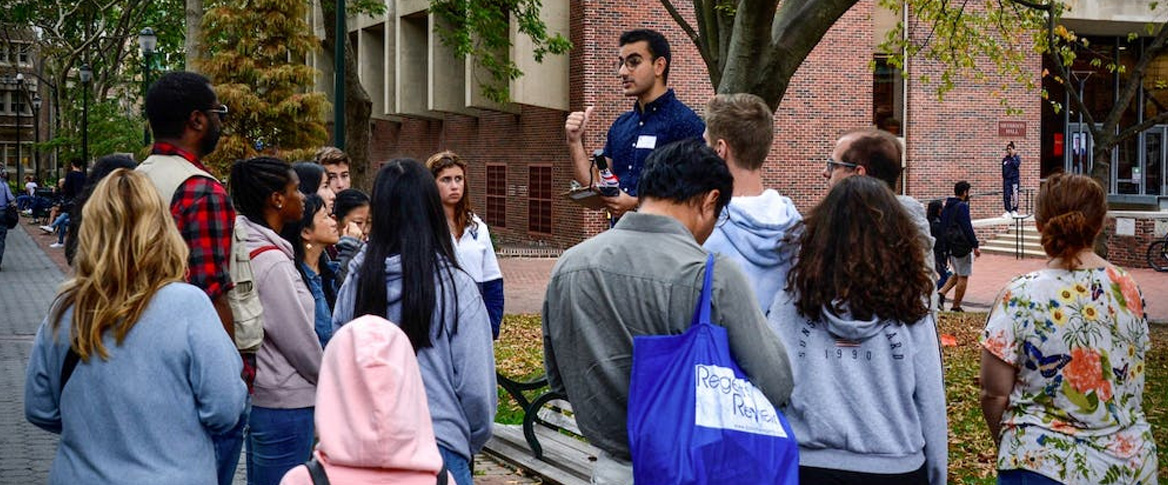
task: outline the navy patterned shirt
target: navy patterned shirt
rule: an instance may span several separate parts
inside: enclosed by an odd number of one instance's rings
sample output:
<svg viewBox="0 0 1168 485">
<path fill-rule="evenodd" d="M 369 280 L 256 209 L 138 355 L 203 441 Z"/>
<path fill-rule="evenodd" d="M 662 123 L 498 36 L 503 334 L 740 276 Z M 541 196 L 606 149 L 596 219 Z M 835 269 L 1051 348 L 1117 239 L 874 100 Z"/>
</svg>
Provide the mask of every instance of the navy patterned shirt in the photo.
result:
<svg viewBox="0 0 1168 485">
<path fill-rule="evenodd" d="M 640 109 L 639 103 L 635 102 L 632 110 L 623 114 L 613 123 L 608 132 L 604 155 L 612 161 L 612 170 L 619 179 L 620 187 L 631 196 L 637 197 L 637 186 L 646 158 L 654 149 L 676 141 L 692 138 L 701 138 L 705 129 L 704 122 L 691 109 L 676 98 L 673 90 L 669 88 L 667 92 L 645 106 L 644 110 Z"/>
</svg>

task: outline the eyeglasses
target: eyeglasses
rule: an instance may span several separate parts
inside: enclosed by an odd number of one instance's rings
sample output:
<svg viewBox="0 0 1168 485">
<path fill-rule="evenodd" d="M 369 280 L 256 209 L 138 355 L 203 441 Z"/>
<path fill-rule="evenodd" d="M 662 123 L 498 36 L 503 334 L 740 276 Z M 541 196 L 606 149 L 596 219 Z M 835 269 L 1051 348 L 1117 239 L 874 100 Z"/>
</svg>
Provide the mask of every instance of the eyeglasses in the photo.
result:
<svg viewBox="0 0 1168 485">
<path fill-rule="evenodd" d="M 830 173 L 833 171 L 836 166 L 850 168 L 854 169 L 860 166 L 857 164 L 836 161 L 830 158 L 828 158 L 826 162 L 825 172 Z"/>
<path fill-rule="evenodd" d="M 218 107 L 204 110 L 204 111 L 217 114 L 221 122 L 227 117 L 228 111 L 228 107 L 225 105 L 221 105 Z"/>
<path fill-rule="evenodd" d="M 618 72 L 623 65 L 628 71 L 633 71 L 644 62 L 644 58 L 638 54 L 628 56 L 627 58 L 618 58 L 615 67 Z"/>
</svg>

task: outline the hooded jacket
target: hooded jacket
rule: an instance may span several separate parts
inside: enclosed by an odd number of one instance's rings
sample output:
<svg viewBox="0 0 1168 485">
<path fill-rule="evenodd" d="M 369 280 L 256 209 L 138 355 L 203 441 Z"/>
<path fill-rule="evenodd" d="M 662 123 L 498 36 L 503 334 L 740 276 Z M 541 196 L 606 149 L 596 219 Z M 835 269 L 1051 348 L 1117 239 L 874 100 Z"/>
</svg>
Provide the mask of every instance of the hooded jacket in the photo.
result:
<svg viewBox="0 0 1168 485">
<path fill-rule="evenodd" d="M 358 485 L 369 484 L 434 485 L 443 462 L 436 443 L 419 366 L 408 338 L 396 325 L 380 317 L 366 315 L 344 326 L 334 335 L 324 354 L 319 380 L 314 424 L 320 439 L 313 455 L 323 467 L 331 483 Z M 281 485 L 307 485 L 313 483 L 306 467 L 297 465 L 284 476 Z"/>
<path fill-rule="evenodd" d="M 430 337 L 433 346 L 418 350 L 417 357 L 423 378 L 433 430 L 440 445 L 470 461 L 482 448 L 490 437 L 497 401 L 494 354 L 489 317 L 477 286 L 471 277 L 461 270 L 453 269 L 450 273 L 454 281 L 445 278 L 446 271 L 435 277 L 437 303 L 431 320 Z M 334 332 L 353 318 L 361 267 L 367 253 L 364 248 L 352 260 L 348 276 L 339 293 L 333 316 Z M 400 255 L 385 258 L 387 305 L 385 317 L 394 322 L 400 322 L 402 307 L 402 268 Z"/>
<path fill-rule="evenodd" d="M 803 219 L 790 199 L 768 188 L 760 196 L 734 197 L 725 209 L 728 218 L 726 222 L 718 225 L 702 247 L 708 250 L 722 254 L 739 264 L 751 285 L 761 311 L 766 312 L 770 307 L 776 293 L 783 288 L 795 254 L 795 245 L 785 242 L 786 237 Z"/>
<path fill-rule="evenodd" d="M 778 296 L 768 318 L 769 325 L 781 337 L 790 358 L 795 386 L 790 399 L 782 408 L 799 442 L 800 465 L 867 473 L 894 474 L 913 472 L 924 464 L 931 484 L 946 484 L 947 456 L 947 421 L 941 362 L 935 325 L 931 314 L 912 324 L 881 319 L 877 317 L 865 320 L 854 318 L 846 311 L 840 316 L 824 308 L 816 322 L 798 313 L 794 293 L 785 291 Z"/>
<path fill-rule="evenodd" d="M 267 247 L 276 247 L 254 255 L 251 260 L 257 291 L 264 310 L 264 341 L 257 355 L 258 366 L 254 386 L 253 405 L 266 408 L 291 409 L 314 406 L 317 380 L 323 351 L 314 328 L 315 300 L 294 265 L 292 245 L 271 230 L 240 215 L 236 221 L 247 226 L 248 234 L 247 249 L 251 252 Z"/>
</svg>

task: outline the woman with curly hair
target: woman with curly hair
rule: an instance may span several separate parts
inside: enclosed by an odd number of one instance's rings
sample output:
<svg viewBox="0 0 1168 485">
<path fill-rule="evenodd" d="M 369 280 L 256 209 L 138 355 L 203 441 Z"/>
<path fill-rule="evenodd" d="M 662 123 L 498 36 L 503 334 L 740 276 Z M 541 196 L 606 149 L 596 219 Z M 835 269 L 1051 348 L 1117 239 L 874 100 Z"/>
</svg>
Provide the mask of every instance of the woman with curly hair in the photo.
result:
<svg viewBox="0 0 1168 485">
<path fill-rule="evenodd" d="M 1017 277 L 1007 285 L 992 308 L 982 339 L 981 376 L 983 414 L 998 448 L 999 484 L 1044 483 L 1155 483 L 1157 471 L 1156 447 L 1142 404 L 1146 357 L 1150 342 L 1142 292 L 1132 276 L 1093 253 L 1094 240 L 1103 227 L 1108 209 L 1103 187 L 1087 176 L 1059 174 L 1047 180 L 1036 198 L 1035 218 L 1045 253 L 1051 258 L 1044 269 Z"/>
<path fill-rule="evenodd" d="M 947 456 L 946 411 L 938 337 L 928 303 L 935 284 L 925 270 L 924 253 L 915 224 L 885 183 L 869 176 L 853 176 L 838 182 L 805 219 L 796 262 L 788 276 L 787 288 L 777 296 L 767 320 L 785 343 L 796 384 L 790 399 L 782 408 L 799 441 L 801 483 L 862 484 L 945 484 Z"/>
<path fill-rule="evenodd" d="M 233 341 L 221 329 L 215 308 L 204 291 L 184 282 L 188 266 L 188 249 L 160 195 L 145 175 L 120 167 L 99 182 L 82 208 L 85 222 L 81 227 L 74 276 L 61 287 L 47 317 L 38 331 L 28 364 L 24 401 L 26 418 L 36 426 L 62 436 L 47 481 L 56 484 L 148 483 L 203 484 L 216 483 L 216 455 L 212 437 L 234 428 L 245 411 L 247 388 L 239 376 L 243 367 Z"/>
</svg>

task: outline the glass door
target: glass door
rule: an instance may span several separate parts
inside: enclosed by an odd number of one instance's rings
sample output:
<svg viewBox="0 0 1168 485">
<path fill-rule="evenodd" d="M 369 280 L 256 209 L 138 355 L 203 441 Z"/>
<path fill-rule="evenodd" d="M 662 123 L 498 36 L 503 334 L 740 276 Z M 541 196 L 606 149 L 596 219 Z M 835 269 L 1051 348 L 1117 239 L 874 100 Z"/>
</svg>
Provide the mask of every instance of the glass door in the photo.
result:
<svg viewBox="0 0 1168 485">
<path fill-rule="evenodd" d="M 1168 127 L 1164 125 L 1159 125 L 1144 132 L 1143 156 L 1144 162 L 1143 179 L 1144 185 L 1143 193 L 1147 195 L 1159 195 L 1163 194 L 1165 145 L 1165 133 Z"/>
</svg>

